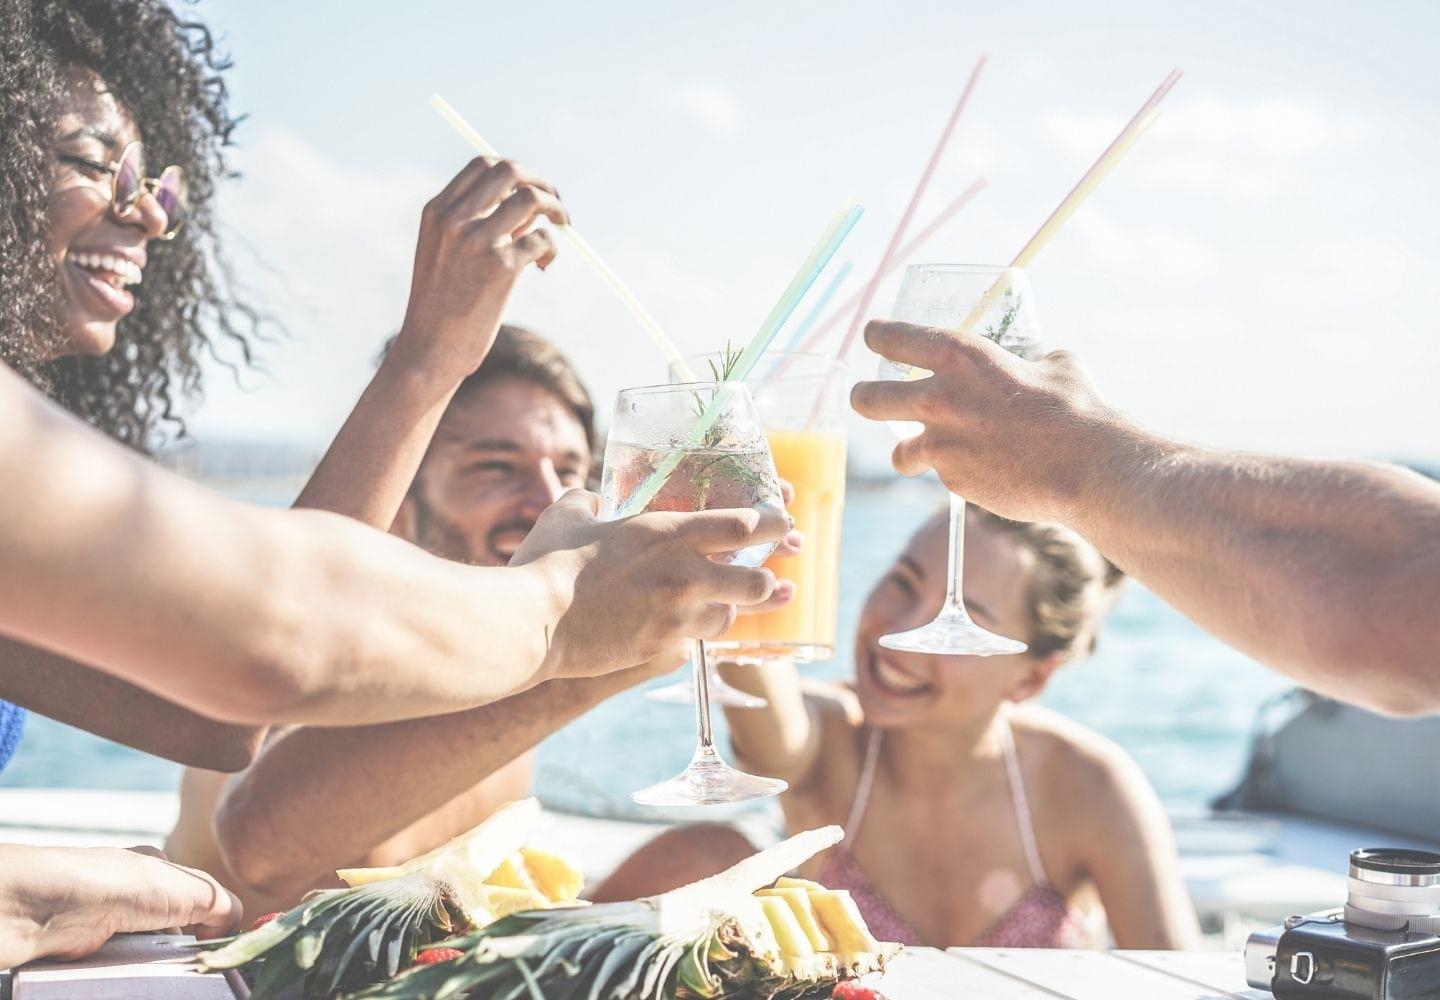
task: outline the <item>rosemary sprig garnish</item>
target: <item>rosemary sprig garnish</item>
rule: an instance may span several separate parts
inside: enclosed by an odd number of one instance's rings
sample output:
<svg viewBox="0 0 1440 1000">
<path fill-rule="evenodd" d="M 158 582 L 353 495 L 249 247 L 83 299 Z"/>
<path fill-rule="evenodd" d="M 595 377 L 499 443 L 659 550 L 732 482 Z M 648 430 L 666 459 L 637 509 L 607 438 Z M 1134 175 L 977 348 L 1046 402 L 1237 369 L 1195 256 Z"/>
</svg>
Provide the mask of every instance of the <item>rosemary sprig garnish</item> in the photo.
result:
<svg viewBox="0 0 1440 1000">
<path fill-rule="evenodd" d="M 986 326 L 984 335 L 994 343 L 1001 344 L 1017 318 L 1021 307 L 1023 296 L 1017 295 L 1013 288 L 1007 288 L 1004 293 L 1005 299 L 1003 310 L 998 323 Z"/>
<path fill-rule="evenodd" d="M 739 455 L 722 453 L 714 456 L 692 471 L 690 478 L 695 485 L 702 509 L 715 477 L 726 475 L 726 464 L 735 466 L 728 478 L 756 485 L 761 477 L 742 460 Z M 743 350 L 735 347 L 728 340 L 718 357 L 705 359 L 713 382 L 729 381 L 743 355 Z M 701 449 L 720 449 L 724 441 L 725 433 L 720 421 L 716 421 L 706 431 L 700 443 Z M 697 419 L 703 417 L 708 404 L 698 391 L 693 401 Z"/>
</svg>

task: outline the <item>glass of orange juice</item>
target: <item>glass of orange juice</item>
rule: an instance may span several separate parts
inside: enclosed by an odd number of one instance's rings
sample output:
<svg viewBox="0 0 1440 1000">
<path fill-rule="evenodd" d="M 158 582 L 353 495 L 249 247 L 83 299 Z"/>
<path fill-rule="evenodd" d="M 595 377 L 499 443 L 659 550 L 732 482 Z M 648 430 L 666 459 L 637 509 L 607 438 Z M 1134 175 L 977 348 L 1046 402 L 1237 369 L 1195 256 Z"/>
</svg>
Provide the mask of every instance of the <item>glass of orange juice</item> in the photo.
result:
<svg viewBox="0 0 1440 1000">
<path fill-rule="evenodd" d="M 806 541 L 800 554 L 767 562 L 776 575 L 796 582 L 796 598 L 784 608 L 761 614 L 739 616 L 734 626 L 710 647 L 730 658 L 787 658 L 808 663 L 833 657 L 837 627 L 841 525 L 845 493 L 846 451 L 845 415 L 848 386 L 843 363 L 823 355 L 799 352 L 774 352 L 763 355 L 746 381 L 765 429 L 779 477 L 793 485 L 795 497 L 788 507 Z M 708 372 L 718 356 L 711 355 L 684 359 L 691 372 Z M 681 378 L 676 366 L 672 366 L 672 382 Z"/>
</svg>

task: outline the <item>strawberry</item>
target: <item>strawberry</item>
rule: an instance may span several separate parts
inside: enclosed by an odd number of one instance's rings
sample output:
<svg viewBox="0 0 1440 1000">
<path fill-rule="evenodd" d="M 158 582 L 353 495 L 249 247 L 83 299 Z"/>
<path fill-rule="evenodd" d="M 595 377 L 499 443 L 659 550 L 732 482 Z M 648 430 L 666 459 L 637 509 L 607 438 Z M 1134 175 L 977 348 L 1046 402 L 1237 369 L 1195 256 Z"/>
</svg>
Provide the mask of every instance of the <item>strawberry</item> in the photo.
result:
<svg viewBox="0 0 1440 1000">
<path fill-rule="evenodd" d="M 256 930 L 283 915 L 283 911 L 275 911 L 261 916 L 252 923 L 249 929 L 252 931 Z"/>
<path fill-rule="evenodd" d="M 458 949 L 440 947 L 442 948 L 432 948 L 421 951 L 416 957 L 415 965 L 430 965 L 453 960 L 462 957 L 463 952 Z"/>
<path fill-rule="evenodd" d="M 832 993 L 832 1000 L 885 1000 L 882 994 L 872 988 L 862 985 L 857 981 L 851 980 L 841 982 L 836 985 Z"/>
</svg>

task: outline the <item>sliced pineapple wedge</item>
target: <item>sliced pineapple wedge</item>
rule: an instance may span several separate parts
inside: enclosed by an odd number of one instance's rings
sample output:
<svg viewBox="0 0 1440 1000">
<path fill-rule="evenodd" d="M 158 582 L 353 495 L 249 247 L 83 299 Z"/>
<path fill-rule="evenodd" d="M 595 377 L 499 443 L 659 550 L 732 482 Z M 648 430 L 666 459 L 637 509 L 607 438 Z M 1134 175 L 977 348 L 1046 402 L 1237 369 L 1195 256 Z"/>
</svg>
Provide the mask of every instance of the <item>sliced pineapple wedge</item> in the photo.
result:
<svg viewBox="0 0 1440 1000">
<path fill-rule="evenodd" d="M 787 976 L 804 981 L 817 981 L 842 975 L 853 976 L 883 968 L 886 961 L 900 950 L 899 944 L 876 942 L 848 891 L 827 889 L 815 882 L 785 877 L 778 880 L 774 887 L 761 889 L 754 892 L 779 946 L 778 962 Z"/>
<path fill-rule="evenodd" d="M 563 857 L 549 852 L 527 846 L 522 848 L 519 853 L 523 863 L 524 872 L 535 888 L 549 900 L 556 903 L 567 903 L 577 900 L 584 886 L 584 877 L 580 870 Z"/>
<path fill-rule="evenodd" d="M 812 908 L 807 890 L 800 887 L 782 887 L 778 887 L 757 891 L 756 896 L 773 896 L 784 900 L 791 910 L 796 921 L 808 940 L 813 950 L 822 953 L 834 951 L 829 939 L 822 930 Z"/>
<path fill-rule="evenodd" d="M 760 904 L 777 942 L 782 958 L 800 958 L 812 956 L 817 952 L 795 918 L 792 910 L 783 898 L 772 896 L 760 896 Z"/>
<path fill-rule="evenodd" d="M 573 904 L 584 886 L 582 873 L 559 856 L 524 846 L 540 819 L 539 802 L 532 798 L 507 804 L 470 831 L 400 866 L 339 869 L 336 874 L 351 888 L 397 878 L 420 875 L 446 884 L 459 907 L 478 928 L 513 912 Z"/>
<path fill-rule="evenodd" d="M 386 867 L 336 869 L 336 875 L 350 887 L 354 888 L 398 877 L 405 873 L 400 866 L 390 866 Z"/>
<path fill-rule="evenodd" d="M 833 890 L 823 889 L 810 892 L 810 903 L 822 927 L 833 943 L 834 951 L 841 954 L 874 953 L 880 951 L 880 944 L 872 936 L 850 893 L 846 890 Z"/>
<path fill-rule="evenodd" d="M 490 885 L 528 890 L 538 892 L 538 888 L 527 872 L 524 858 L 522 852 L 516 852 L 502 862 L 502 864 L 484 880 Z"/>
<path fill-rule="evenodd" d="M 485 926 L 494 921 L 516 912 L 550 908 L 551 903 L 535 890 L 494 885 L 453 882 L 452 887 L 456 902 L 476 926 Z"/>
<path fill-rule="evenodd" d="M 776 880 L 775 888 L 800 888 L 809 891 L 826 889 L 819 883 L 811 880 L 796 878 L 787 876 L 783 876 Z"/>
</svg>

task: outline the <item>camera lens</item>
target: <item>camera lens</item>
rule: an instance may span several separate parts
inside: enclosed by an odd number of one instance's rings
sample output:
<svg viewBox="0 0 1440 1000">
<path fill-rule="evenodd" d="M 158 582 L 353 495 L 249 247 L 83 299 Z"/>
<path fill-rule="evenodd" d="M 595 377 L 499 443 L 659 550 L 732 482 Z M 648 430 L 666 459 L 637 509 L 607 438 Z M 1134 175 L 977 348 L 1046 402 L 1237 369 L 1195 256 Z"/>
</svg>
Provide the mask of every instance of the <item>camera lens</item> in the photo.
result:
<svg viewBox="0 0 1440 1000">
<path fill-rule="evenodd" d="M 1440 933 L 1440 854 L 1420 850 L 1372 848 L 1353 851 L 1350 857 L 1347 904 L 1345 908 L 1345 921 L 1374 929 Z"/>
</svg>

